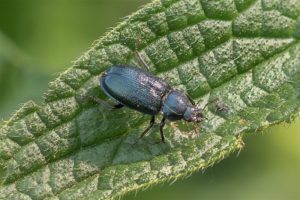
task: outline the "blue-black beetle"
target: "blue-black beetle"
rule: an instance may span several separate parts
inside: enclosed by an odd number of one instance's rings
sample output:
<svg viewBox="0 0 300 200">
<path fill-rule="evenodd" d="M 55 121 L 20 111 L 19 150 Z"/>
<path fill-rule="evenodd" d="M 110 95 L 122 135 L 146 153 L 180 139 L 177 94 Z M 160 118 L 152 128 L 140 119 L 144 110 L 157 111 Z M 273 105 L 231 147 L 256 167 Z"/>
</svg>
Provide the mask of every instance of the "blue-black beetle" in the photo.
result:
<svg viewBox="0 0 300 200">
<path fill-rule="evenodd" d="M 188 122 L 200 122 L 205 118 L 202 113 L 202 109 L 197 107 L 190 97 L 182 92 L 171 87 L 165 82 L 159 78 L 139 68 L 125 65 L 116 65 L 111 67 L 101 74 L 99 78 L 100 86 L 106 95 L 119 103 L 113 106 L 115 108 L 121 108 L 125 106 L 138 111 L 152 116 L 149 126 L 143 132 L 140 137 L 141 139 L 151 128 L 155 121 L 155 116 L 161 112 L 163 117 L 160 123 L 161 142 L 165 142 L 163 131 L 166 119 L 172 121 L 180 120 L 182 119 Z M 99 100 L 100 104 L 103 101 Z"/>
</svg>

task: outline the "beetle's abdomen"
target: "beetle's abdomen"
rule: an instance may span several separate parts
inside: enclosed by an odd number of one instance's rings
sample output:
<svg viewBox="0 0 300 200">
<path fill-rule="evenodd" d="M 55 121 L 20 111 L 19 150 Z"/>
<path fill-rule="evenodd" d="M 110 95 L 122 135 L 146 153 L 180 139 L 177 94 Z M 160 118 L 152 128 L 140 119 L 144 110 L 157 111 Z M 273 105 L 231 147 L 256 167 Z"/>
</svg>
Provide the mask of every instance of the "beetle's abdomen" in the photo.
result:
<svg viewBox="0 0 300 200">
<path fill-rule="evenodd" d="M 100 79 L 100 83 L 101 87 L 106 94 L 120 103 L 131 108 L 136 110 L 147 114 L 156 115 L 160 111 L 162 102 L 162 98 L 170 89 L 167 83 L 164 82 L 158 78 L 140 69 L 127 66 L 113 66 L 104 72 Z"/>
</svg>

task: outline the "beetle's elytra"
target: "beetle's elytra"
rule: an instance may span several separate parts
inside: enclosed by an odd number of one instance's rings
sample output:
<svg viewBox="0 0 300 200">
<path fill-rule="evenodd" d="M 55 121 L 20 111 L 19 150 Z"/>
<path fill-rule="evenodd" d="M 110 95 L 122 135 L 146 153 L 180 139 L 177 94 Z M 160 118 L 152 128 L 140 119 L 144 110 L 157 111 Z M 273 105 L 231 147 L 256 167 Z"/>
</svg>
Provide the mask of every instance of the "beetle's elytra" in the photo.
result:
<svg viewBox="0 0 300 200">
<path fill-rule="evenodd" d="M 112 107 L 117 108 L 121 108 L 125 106 L 135 110 L 152 116 L 150 123 L 146 130 L 141 134 L 140 138 L 142 138 L 152 127 L 155 121 L 155 116 L 160 113 L 162 113 L 163 117 L 160 123 L 160 133 L 162 142 L 165 142 L 163 131 L 163 129 L 166 120 L 173 121 L 180 120 L 182 119 L 188 122 L 201 122 L 204 118 L 201 109 L 197 107 L 189 96 L 171 87 L 165 82 L 159 78 L 141 69 L 130 66 L 122 65 L 116 65 L 111 67 L 101 74 L 99 80 L 101 88 L 107 96 L 118 102 L 117 104 Z"/>
</svg>

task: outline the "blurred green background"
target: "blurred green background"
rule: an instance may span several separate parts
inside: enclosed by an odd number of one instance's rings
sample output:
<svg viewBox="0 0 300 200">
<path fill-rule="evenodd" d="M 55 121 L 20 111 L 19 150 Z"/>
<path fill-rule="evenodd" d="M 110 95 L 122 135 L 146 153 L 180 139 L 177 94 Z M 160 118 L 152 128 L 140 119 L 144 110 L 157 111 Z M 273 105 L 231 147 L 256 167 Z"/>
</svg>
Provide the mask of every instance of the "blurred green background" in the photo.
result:
<svg viewBox="0 0 300 200">
<path fill-rule="evenodd" d="M 124 17 L 136 10 L 148 1 L 144 0 L 31 0 L 24 1 L 19 0 L 0 0 L 0 119 L 5 119 L 23 103 L 31 99 L 37 102 L 41 102 L 43 93 L 47 88 L 48 82 L 54 79 L 58 73 L 64 70 L 91 45 L 93 41 L 105 33 L 109 28 L 115 26 Z M 161 200 L 195 200 L 206 199 L 213 200 L 217 199 L 244 200 L 264 200 L 268 199 L 277 200 L 300 200 L 300 120 L 293 123 L 277 126 L 247 138 L 245 147 L 239 155 L 235 154 L 213 167 L 206 170 L 205 173 L 199 172 L 186 179 L 173 184 L 167 183 L 153 187 L 143 192 L 133 193 L 124 197 L 126 199 L 148 200 L 152 199 Z"/>
</svg>

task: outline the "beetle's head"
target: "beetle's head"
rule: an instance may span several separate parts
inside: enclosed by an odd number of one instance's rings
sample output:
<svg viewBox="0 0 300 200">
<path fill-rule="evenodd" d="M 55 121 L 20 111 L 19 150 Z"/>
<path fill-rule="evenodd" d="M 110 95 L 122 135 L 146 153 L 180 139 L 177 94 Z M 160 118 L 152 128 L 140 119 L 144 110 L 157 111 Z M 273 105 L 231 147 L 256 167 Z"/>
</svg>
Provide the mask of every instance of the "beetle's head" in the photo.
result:
<svg viewBox="0 0 300 200">
<path fill-rule="evenodd" d="M 202 121 L 203 121 L 204 118 L 205 120 L 205 116 L 203 115 L 203 111 L 202 109 L 197 107 L 198 106 L 194 106 L 190 107 L 189 105 L 186 110 L 183 117 L 185 121 L 190 122 L 194 122 L 198 123 Z"/>
</svg>

